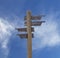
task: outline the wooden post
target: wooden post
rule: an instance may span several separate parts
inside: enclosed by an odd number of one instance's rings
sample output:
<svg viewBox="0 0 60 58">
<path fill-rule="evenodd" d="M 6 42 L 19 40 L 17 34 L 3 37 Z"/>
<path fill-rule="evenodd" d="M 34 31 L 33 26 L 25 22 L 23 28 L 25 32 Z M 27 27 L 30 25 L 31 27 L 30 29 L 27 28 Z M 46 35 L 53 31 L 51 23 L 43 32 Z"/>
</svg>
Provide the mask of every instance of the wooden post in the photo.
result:
<svg viewBox="0 0 60 58">
<path fill-rule="evenodd" d="M 25 24 L 26 28 L 16 28 L 18 31 L 23 32 L 27 32 L 27 34 L 17 34 L 22 38 L 27 38 L 27 56 L 28 54 L 27 58 L 32 58 L 32 38 L 34 37 L 32 33 L 33 31 L 34 33 L 34 28 L 31 27 L 34 26 L 42 26 L 40 25 L 46 21 L 38 21 L 36 20 L 41 20 L 41 17 L 43 16 L 32 16 L 30 11 L 27 11 L 27 16 L 25 16 L 24 20 L 25 18 Z M 35 22 L 30 22 L 33 20 L 35 20 Z"/>
<path fill-rule="evenodd" d="M 27 11 L 27 31 L 28 35 L 27 44 L 28 52 L 27 50 L 28 54 L 27 52 L 28 55 L 27 58 L 32 58 L 32 38 L 31 25 L 31 12 L 29 11 Z"/>
</svg>

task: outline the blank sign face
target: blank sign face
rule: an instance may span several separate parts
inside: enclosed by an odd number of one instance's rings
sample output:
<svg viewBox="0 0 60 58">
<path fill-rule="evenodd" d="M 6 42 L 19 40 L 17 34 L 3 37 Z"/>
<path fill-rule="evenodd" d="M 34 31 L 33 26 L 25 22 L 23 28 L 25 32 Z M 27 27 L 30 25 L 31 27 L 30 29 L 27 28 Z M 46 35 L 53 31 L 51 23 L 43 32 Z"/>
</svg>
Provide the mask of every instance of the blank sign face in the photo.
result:
<svg viewBox="0 0 60 58">
<path fill-rule="evenodd" d="M 17 35 L 21 37 L 19 38 L 28 38 L 28 34 L 18 34 Z M 34 37 L 33 33 L 32 35 L 32 39 Z"/>
<path fill-rule="evenodd" d="M 27 32 L 27 28 L 16 28 L 18 31 L 23 32 Z M 31 27 L 31 32 L 34 32 L 34 28 Z"/>
</svg>

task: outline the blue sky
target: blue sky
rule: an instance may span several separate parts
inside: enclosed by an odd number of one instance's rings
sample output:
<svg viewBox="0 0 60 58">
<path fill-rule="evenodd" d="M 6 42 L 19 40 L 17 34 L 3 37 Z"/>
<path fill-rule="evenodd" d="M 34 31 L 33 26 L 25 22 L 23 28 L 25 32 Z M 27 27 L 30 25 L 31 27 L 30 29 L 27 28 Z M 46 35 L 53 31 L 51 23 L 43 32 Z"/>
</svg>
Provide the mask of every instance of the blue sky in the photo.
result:
<svg viewBox="0 0 60 58">
<path fill-rule="evenodd" d="M 27 41 L 26 39 L 22 39 L 15 35 L 18 33 L 17 30 L 14 29 L 17 27 L 24 27 L 24 16 L 26 16 L 26 12 L 27 10 L 31 10 L 33 16 L 34 15 L 42 15 L 40 14 L 44 15 L 42 14 L 47 15 L 41 19 L 46 21 L 46 23 L 44 23 L 40 26 L 38 27 L 34 27 L 35 29 L 34 36 L 35 36 L 32 40 L 32 57 L 35 58 L 60 58 L 60 1 L 58 0 L 0 0 L 0 58 L 27 58 Z"/>
</svg>

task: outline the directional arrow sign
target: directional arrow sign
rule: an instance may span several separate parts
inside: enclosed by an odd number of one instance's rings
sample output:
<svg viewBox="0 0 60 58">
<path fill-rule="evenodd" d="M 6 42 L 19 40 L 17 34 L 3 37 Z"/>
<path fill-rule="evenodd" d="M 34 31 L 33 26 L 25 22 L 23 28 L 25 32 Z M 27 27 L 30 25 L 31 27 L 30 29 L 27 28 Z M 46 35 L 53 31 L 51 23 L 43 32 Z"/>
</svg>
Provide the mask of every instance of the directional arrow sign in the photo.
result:
<svg viewBox="0 0 60 58">
<path fill-rule="evenodd" d="M 42 26 L 40 25 L 46 21 L 37 21 L 35 22 L 31 22 L 31 26 Z M 25 26 L 27 26 L 27 22 L 25 22 Z"/>
<path fill-rule="evenodd" d="M 41 20 L 42 16 L 46 16 L 45 15 L 41 15 L 39 16 L 31 16 L 31 20 Z M 27 17 L 25 15 L 24 20 L 27 20 Z"/>
<path fill-rule="evenodd" d="M 16 28 L 18 31 L 23 32 L 27 32 L 27 28 Z M 31 28 L 31 32 L 34 32 L 34 28 Z"/>
<path fill-rule="evenodd" d="M 22 38 L 28 38 L 28 34 L 16 34 Z M 34 37 L 33 33 L 32 35 L 32 39 Z"/>
</svg>

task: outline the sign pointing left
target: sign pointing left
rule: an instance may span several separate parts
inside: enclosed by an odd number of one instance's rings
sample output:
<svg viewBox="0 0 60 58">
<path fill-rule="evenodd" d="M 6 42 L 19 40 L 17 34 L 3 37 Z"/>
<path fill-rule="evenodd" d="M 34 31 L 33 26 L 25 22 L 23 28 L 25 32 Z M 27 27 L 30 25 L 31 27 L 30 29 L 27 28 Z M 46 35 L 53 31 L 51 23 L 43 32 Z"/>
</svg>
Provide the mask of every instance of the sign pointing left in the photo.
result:
<svg viewBox="0 0 60 58">
<path fill-rule="evenodd" d="M 21 38 L 28 38 L 28 34 L 16 34 Z M 32 32 L 32 34 L 32 39 L 34 36 Z"/>
<path fill-rule="evenodd" d="M 15 29 L 21 32 L 27 32 L 27 28 L 17 28 Z M 31 27 L 31 31 L 34 32 L 34 28 Z"/>
</svg>

